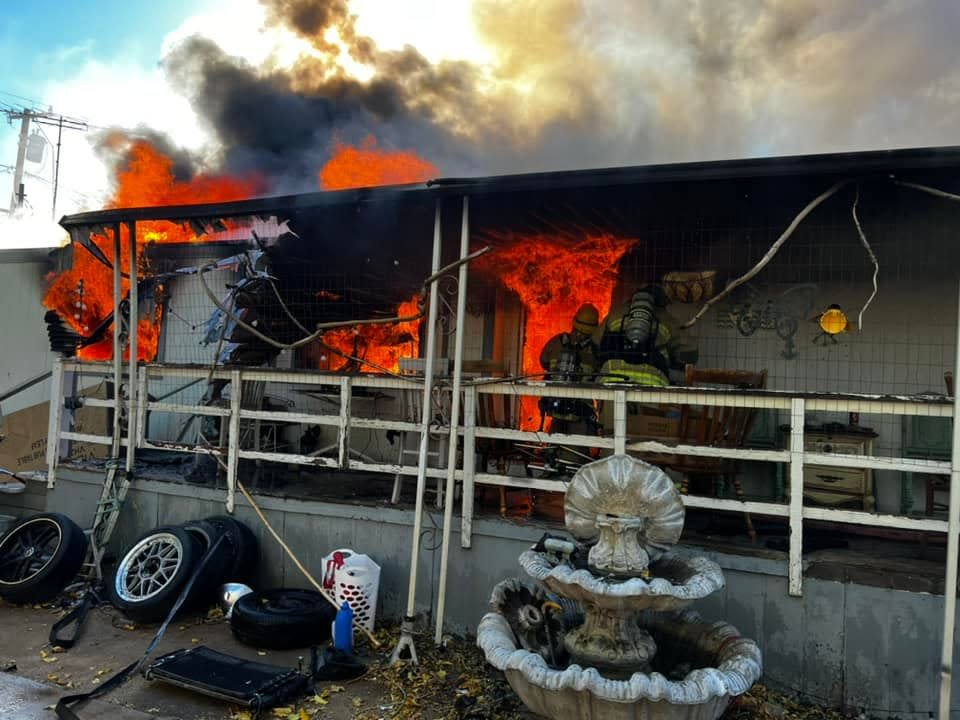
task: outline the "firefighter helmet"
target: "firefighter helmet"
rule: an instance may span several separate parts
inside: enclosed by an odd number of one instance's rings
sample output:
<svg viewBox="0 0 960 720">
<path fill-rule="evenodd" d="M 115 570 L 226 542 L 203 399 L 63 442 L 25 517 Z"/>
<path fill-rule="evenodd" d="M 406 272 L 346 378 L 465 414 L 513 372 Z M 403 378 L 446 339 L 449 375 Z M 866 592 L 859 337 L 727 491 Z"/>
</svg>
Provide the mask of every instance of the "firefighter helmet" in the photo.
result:
<svg viewBox="0 0 960 720">
<path fill-rule="evenodd" d="M 584 303 L 577 311 L 573 323 L 573 329 L 585 335 L 590 335 L 595 331 L 599 324 L 599 311 L 592 303 Z"/>
</svg>

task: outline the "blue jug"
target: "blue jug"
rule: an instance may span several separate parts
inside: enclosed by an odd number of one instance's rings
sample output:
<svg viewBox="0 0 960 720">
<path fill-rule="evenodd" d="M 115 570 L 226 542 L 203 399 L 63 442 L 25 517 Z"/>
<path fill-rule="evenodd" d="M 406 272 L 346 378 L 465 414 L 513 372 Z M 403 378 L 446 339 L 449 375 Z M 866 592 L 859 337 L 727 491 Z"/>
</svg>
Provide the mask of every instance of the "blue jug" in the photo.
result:
<svg viewBox="0 0 960 720">
<path fill-rule="evenodd" d="M 348 653 L 352 653 L 353 625 L 353 612 L 348 602 L 344 601 L 341 607 L 338 611 L 334 623 L 334 647 L 339 650 Z"/>
</svg>

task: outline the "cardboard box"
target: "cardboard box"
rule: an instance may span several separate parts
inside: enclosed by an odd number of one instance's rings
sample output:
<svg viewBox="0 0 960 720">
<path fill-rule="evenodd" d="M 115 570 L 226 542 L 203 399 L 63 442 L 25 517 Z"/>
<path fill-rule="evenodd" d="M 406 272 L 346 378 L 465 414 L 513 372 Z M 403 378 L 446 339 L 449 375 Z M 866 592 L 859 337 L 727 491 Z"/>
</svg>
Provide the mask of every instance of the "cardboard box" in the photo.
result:
<svg viewBox="0 0 960 720">
<path fill-rule="evenodd" d="M 3 416 L 0 422 L 0 467 L 13 472 L 47 470 L 46 454 L 49 419 L 49 403 L 41 403 Z M 109 420 L 111 411 L 107 408 L 95 407 L 82 407 L 74 413 L 73 431 L 86 434 L 107 435 L 110 429 Z M 109 451 L 108 446 L 74 442 L 70 446 L 69 459 L 74 460 L 104 459 Z M 107 399 L 106 386 L 99 385 L 80 392 L 83 396 Z"/>
<path fill-rule="evenodd" d="M 680 432 L 680 406 L 667 406 L 645 405 L 637 403 L 627 403 L 627 435 L 636 439 L 671 440 L 678 441 Z M 600 417 L 605 433 L 612 435 L 614 430 L 614 403 L 605 401 L 601 410 Z"/>
</svg>

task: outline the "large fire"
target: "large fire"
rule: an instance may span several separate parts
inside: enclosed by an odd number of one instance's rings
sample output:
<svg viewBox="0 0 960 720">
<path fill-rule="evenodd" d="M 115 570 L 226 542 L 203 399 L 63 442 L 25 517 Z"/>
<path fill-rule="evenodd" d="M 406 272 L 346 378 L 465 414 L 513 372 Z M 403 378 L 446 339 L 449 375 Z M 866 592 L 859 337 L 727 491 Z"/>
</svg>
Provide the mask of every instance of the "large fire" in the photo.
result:
<svg viewBox="0 0 960 720">
<path fill-rule="evenodd" d="M 134 141 L 127 150 L 128 162 L 117 177 L 117 190 L 107 207 L 145 207 L 239 200 L 254 196 L 261 185 L 256 179 L 245 180 L 223 176 L 199 175 L 188 181 L 179 181 L 174 176 L 172 160 L 144 141 Z M 55 311 L 75 330 L 84 335 L 90 332 L 113 312 L 113 279 L 111 270 L 100 262 L 87 250 L 77 247 L 74 252 L 72 268 L 52 278 L 44 299 L 44 306 Z M 179 243 L 197 241 L 195 233 L 176 224 L 161 221 L 137 223 L 137 246 L 141 247 L 147 243 Z M 138 359 L 152 361 L 156 355 L 163 306 L 158 302 L 153 312 L 138 322 Z M 103 341 L 81 349 L 78 354 L 82 360 L 106 360 L 112 358 L 112 331 L 108 331 Z M 122 226 L 120 268 L 127 274 L 130 264 L 128 228 Z M 90 238 L 111 262 L 115 262 L 112 237 L 94 235 Z M 125 294 L 129 289 L 129 281 L 123 278 L 122 289 Z"/>
<path fill-rule="evenodd" d="M 619 261 L 638 241 L 606 234 L 584 234 L 583 240 L 573 243 L 555 236 L 541 235 L 524 236 L 477 260 L 477 270 L 496 273 L 505 286 L 517 293 L 525 309 L 525 335 L 522 353 L 522 375 L 535 375 L 543 372 L 539 359 L 542 349 L 554 335 L 571 330 L 573 317 L 580 306 L 588 302 L 596 306 L 602 320 L 610 310 L 612 294 L 617 280 Z M 520 425 L 522 429 L 537 429 L 540 421 L 536 400 L 524 397 L 521 401 Z"/>
<path fill-rule="evenodd" d="M 390 151 L 379 148 L 376 139 L 372 136 L 368 136 L 359 147 L 337 143 L 333 155 L 324 166 L 319 175 L 320 187 L 325 190 L 334 190 L 422 182 L 437 176 L 439 172 L 436 166 L 411 151 Z"/>
<path fill-rule="evenodd" d="M 263 191 L 263 183 L 257 178 L 246 179 L 202 174 L 184 182 L 175 177 L 173 160 L 142 139 L 123 147 L 127 162 L 117 176 L 117 189 L 107 208 L 197 204 L 247 199 Z M 434 165 L 409 151 L 388 151 L 379 148 L 371 135 L 359 147 L 337 144 L 335 152 L 320 172 L 321 187 L 328 190 L 423 181 L 440 173 Z M 76 248 L 72 268 L 51 278 L 43 304 L 55 311 L 77 332 L 86 336 L 113 312 L 113 279 L 111 270 L 84 249 Z M 376 366 L 397 371 L 400 356 L 409 353 L 416 357 L 419 346 L 419 324 L 418 320 L 394 325 L 364 326 L 333 331 L 324 335 L 324 342 L 348 356 L 358 355 L 371 363 L 358 368 L 364 372 L 378 372 Z M 137 223 L 137 244 L 197 242 L 198 238 L 191 229 L 174 223 L 160 221 Z M 138 321 L 138 358 L 150 362 L 156 355 L 162 318 L 162 303 L 157 301 L 152 311 Z M 109 360 L 112 356 L 112 330 L 107 330 L 102 341 L 78 350 L 79 358 L 87 360 Z M 112 235 L 92 235 L 91 240 L 111 263 L 115 262 Z M 127 274 L 130 264 L 128 229 L 122 226 L 120 268 Z M 399 305 L 396 313 L 403 318 L 417 313 L 416 297 Z M 117 135 L 109 141 L 120 147 L 126 140 Z M 129 280 L 122 279 L 123 294 L 129 291 Z"/>
</svg>

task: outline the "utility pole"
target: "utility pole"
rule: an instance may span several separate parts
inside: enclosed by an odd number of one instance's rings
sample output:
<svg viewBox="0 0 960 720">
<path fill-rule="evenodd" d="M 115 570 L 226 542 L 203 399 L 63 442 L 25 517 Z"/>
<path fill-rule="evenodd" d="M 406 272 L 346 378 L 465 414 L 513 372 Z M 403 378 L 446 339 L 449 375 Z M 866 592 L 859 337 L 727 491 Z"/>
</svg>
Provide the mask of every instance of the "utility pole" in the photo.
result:
<svg viewBox="0 0 960 720">
<path fill-rule="evenodd" d="M 58 127 L 53 188 L 52 211 L 55 219 L 59 174 L 62 133 L 63 129 L 80 130 L 85 131 L 89 129 L 85 121 L 54 113 L 52 109 L 45 111 L 24 107 L 5 111 L 9 121 L 21 120 L 16 163 L 14 173 L 14 185 L 10 208 L 11 214 L 23 205 L 25 197 L 23 183 L 24 167 L 31 123 Z"/>
<path fill-rule="evenodd" d="M 14 175 L 13 193 L 10 206 L 11 212 L 23 206 L 25 196 L 23 182 L 24 165 L 29 127 L 33 112 L 25 109 L 20 113 L 8 113 L 9 120 L 19 119 L 21 122 L 19 140 Z"/>
</svg>

